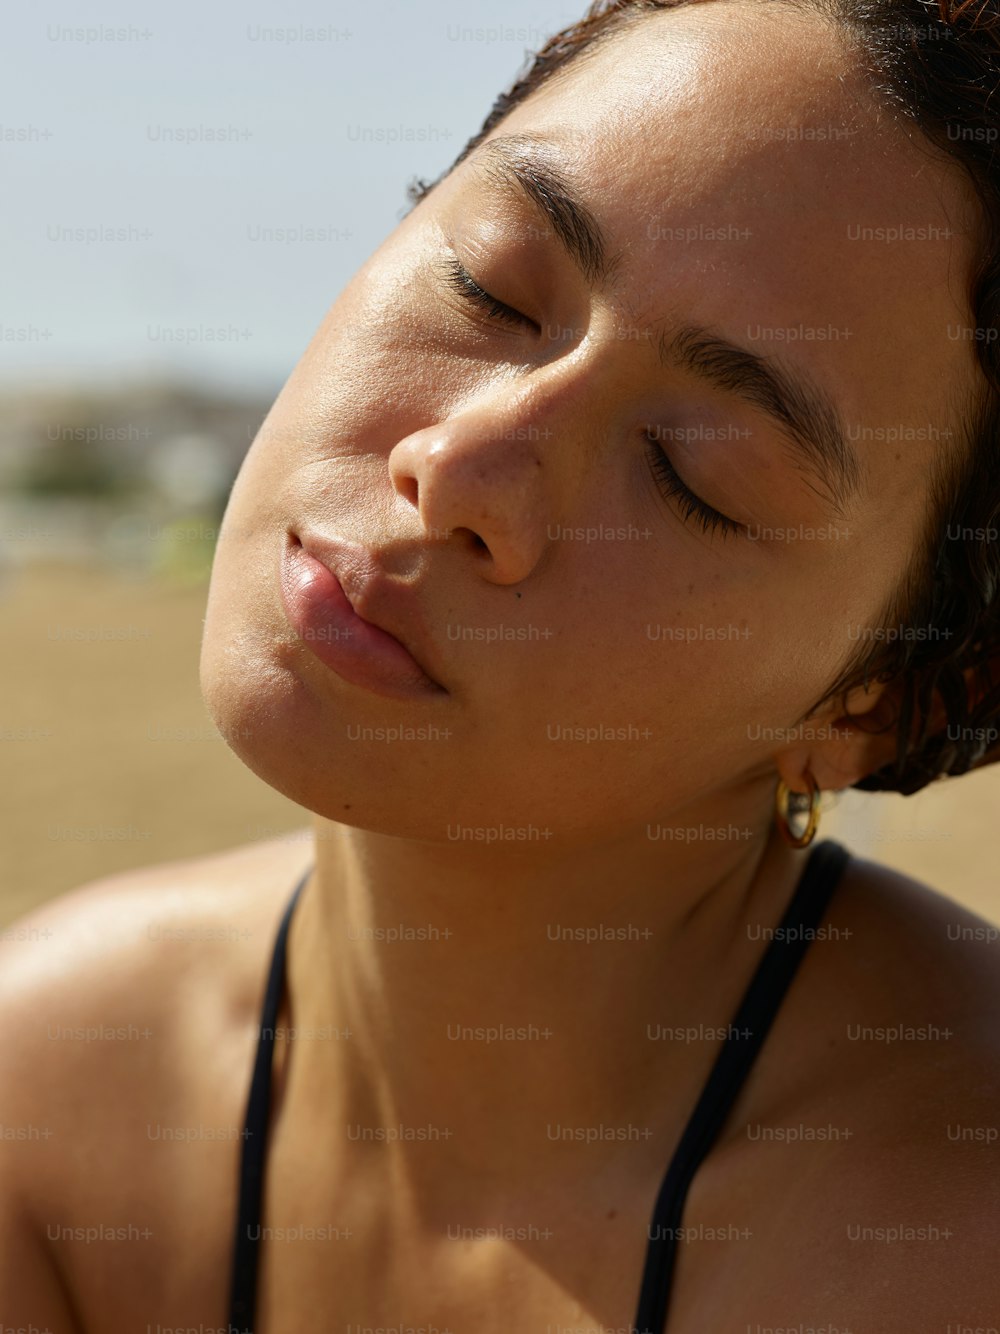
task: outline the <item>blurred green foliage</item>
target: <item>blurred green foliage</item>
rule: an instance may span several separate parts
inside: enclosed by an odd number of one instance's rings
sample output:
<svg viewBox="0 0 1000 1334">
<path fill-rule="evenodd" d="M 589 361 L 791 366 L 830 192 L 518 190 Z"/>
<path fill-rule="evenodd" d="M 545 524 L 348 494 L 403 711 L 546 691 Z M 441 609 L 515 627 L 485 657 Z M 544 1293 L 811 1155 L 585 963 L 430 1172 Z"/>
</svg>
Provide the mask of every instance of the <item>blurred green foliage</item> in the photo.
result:
<svg viewBox="0 0 1000 1334">
<path fill-rule="evenodd" d="M 12 490 L 28 496 L 45 496 L 66 495 L 92 497 L 123 497 L 132 495 L 142 489 L 138 479 L 116 466 L 106 452 L 84 441 L 41 441 L 38 446 L 25 454 L 9 483 Z"/>
</svg>

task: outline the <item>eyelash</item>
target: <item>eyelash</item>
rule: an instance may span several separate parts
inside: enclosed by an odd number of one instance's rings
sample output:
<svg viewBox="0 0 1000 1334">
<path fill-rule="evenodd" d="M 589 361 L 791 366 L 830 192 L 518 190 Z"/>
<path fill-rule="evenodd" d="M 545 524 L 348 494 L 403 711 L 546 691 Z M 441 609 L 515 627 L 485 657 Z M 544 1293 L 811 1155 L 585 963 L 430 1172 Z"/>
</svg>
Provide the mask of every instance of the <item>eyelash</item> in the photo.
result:
<svg viewBox="0 0 1000 1334">
<path fill-rule="evenodd" d="M 535 327 L 534 322 L 513 308 L 498 300 L 478 285 L 461 262 L 455 256 L 444 261 L 444 270 L 445 278 L 449 285 L 467 300 L 486 312 L 492 318 L 520 327 L 528 326 Z"/>
<path fill-rule="evenodd" d="M 668 456 L 656 443 L 655 439 L 647 432 L 646 439 L 650 464 L 661 493 L 679 500 L 685 523 L 693 516 L 697 518 L 704 532 L 715 532 L 718 528 L 724 537 L 730 534 L 742 535 L 746 526 L 729 518 L 705 502 L 690 489 L 676 471 Z"/>
<path fill-rule="evenodd" d="M 665 497 L 678 500 L 684 522 L 696 517 L 704 533 L 721 530 L 723 537 L 744 532 L 744 526 L 722 514 L 695 494 L 676 472 L 669 458 L 648 431 L 646 437 L 650 464 L 660 491 Z M 494 297 L 478 285 L 458 257 L 448 257 L 443 266 L 446 282 L 461 296 L 485 312 L 491 318 L 522 328 L 526 326 L 537 327 L 529 318 Z"/>
</svg>

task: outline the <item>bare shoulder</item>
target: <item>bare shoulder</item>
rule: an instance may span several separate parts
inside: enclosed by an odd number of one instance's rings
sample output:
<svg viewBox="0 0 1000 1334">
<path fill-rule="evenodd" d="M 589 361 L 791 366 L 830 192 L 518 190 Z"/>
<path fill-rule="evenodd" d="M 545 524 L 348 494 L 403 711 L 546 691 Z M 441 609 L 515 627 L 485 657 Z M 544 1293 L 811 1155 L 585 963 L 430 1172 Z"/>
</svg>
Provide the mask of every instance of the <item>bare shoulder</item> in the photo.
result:
<svg viewBox="0 0 1000 1334">
<path fill-rule="evenodd" d="M 194 1218 L 179 1252 L 192 1253 L 191 1227 L 219 1231 L 204 1205 L 206 1180 L 216 1177 L 225 1208 L 232 1202 L 227 1183 L 240 1142 L 238 1127 L 249 1079 L 257 1009 L 277 921 L 296 880 L 311 860 L 311 846 L 305 838 L 275 840 L 121 873 L 79 886 L 15 921 L 0 934 L 0 1172 L 26 1226 L 53 1243 L 45 1246 L 77 1301 L 87 1308 L 87 1289 L 110 1280 L 102 1262 L 115 1248 L 73 1245 L 77 1228 L 94 1224 L 155 1236 L 160 1244 L 135 1247 L 135 1283 L 152 1283 L 182 1217 Z"/>
<path fill-rule="evenodd" d="M 179 993 L 206 983 L 220 996 L 238 1003 L 241 982 L 253 976 L 256 952 L 267 948 L 266 934 L 291 889 L 296 875 L 310 863 L 310 847 L 303 837 L 240 846 L 202 857 L 186 858 L 122 872 L 81 885 L 41 905 L 0 932 L 0 1002 L 8 1016 L 24 1021 L 16 1029 L 30 1033 L 44 1018 L 49 1029 L 65 1012 L 66 1028 L 78 1028 L 87 1021 L 151 1019 L 174 1013 Z"/>
<path fill-rule="evenodd" d="M 939 1172 L 943 1188 L 951 1188 L 965 1173 L 981 1182 L 984 1169 L 1000 1184 L 997 1118 L 1000 1095 L 1000 928 L 924 883 L 872 861 L 852 857 L 825 918 L 832 932 L 817 974 L 817 1000 L 826 1010 L 824 1059 L 864 1089 L 874 1125 L 884 1117 L 882 1150 L 890 1138 L 896 1143 L 922 1139 L 927 1154 L 918 1171 L 928 1189 Z"/>
<path fill-rule="evenodd" d="M 774 1292 L 780 1292 L 788 1324 L 904 1334 L 914 1331 L 996 1327 L 1000 1292 L 994 1252 L 1000 1177 L 1000 939 L 995 927 L 928 886 L 864 858 L 851 857 L 813 936 L 719 1143 L 693 1182 L 688 1206 L 697 1221 L 735 1220 L 749 1235 L 725 1275 L 711 1258 L 688 1263 L 690 1280 L 685 1297 L 682 1265 L 678 1301 L 694 1327 L 702 1329 L 708 1292 L 721 1314 L 742 1311 L 741 1328 L 774 1326 Z"/>
<path fill-rule="evenodd" d="M 810 982 L 807 1022 L 817 1042 L 810 1068 L 818 1072 L 807 1122 L 830 1126 L 843 1139 L 829 1146 L 822 1173 L 807 1183 L 824 1201 L 815 1217 L 831 1259 L 831 1288 L 850 1310 L 849 1292 L 870 1293 L 863 1315 L 885 1329 L 987 1327 L 1000 1308 L 1000 1283 L 994 1258 L 1000 1161 L 1000 929 L 926 884 L 857 856 L 848 865 L 825 918 L 830 938 L 815 943 L 817 965 Z"/>
<path fill-rule="evenodd" d="M 894 1013 L 900 1026 L 928 1031 L 898 1035 L 901 1041 L 940 1043 L 941 1053 L 1000 1053 L 997 1019 L 1000 1014 L 1000 925 L 981 917 L 929 885 L 873 861 L 852 856 L 827 916 L 833 925 L 840 919 L 846 928 L 841 959 L 855 981 L 868 1002 L 880 1002 L 887 1017 Z"/>
</svg>

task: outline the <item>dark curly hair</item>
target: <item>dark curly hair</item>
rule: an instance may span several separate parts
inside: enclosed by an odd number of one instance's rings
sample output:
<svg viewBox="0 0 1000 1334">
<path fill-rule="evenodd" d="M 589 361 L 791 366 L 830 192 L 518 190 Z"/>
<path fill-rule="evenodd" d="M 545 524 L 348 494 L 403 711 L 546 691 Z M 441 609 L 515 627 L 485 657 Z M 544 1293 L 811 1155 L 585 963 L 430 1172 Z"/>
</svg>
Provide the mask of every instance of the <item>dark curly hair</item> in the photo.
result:
<svg viewBox="0 0 1000 1334">
<path fill-rule="evenodd" d="M 967 297 L 977 335 L 976 352 L 982 377 L 963 421 L 959 450 L 942 451 L 930 479 L 927 521 L 910 569 L 881 612 L 877 631 L 853 650 L 824 695 L 798 722 L 815 714 L 860 685 L 894 682 L 899 707 L 890 726 L 897 734 L 896 760 L 854 784 L 860 789 L 914 794 L 935 779 L 1000 760 L 1000 445 L 1000 0 L 880 0 L 755 0 L 824 16 L 847 37 L 879 99 L 919 127 L 928 142 L 964 168 L 981 206 L 981 256 L 967 283 Z M 552 36 L 494 104 L 482 127 L 448 169 L 432 183 L 417 179 L 406 192 L 415 207 L 522 101 L 576 58 L 652 14 L 709 0 L 594 0 L 581 20 Z M 934 707 L 945 718 L 945 730 L 929 731 Z"/>
</svg>

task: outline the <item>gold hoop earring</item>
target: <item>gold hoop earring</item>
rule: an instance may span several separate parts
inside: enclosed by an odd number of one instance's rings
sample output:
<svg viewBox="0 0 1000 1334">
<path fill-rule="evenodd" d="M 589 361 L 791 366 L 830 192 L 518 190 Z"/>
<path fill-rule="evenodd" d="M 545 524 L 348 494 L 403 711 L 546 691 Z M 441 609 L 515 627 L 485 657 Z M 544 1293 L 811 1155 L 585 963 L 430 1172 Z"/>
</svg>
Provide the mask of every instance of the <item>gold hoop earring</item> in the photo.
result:
<svg viewBox="0 0 1000 1334">
<path fill-rule="evenodd" d="M 776 823 L 782 836 L 791 846 L 800 848 L 808 846 L 812 841 L 818 828 L 821 792 L 808 766 L 804 772 L 804 777 L 809 787 L 808 799 L 809 803 L 806 825 L 801 835 L 794 835 L 788 819 L 790 800 L 794 798 L 800 804 L 805 794 L 793 793 L 781 778 L 776 789 L 775 800 Z"/>
</svg>

